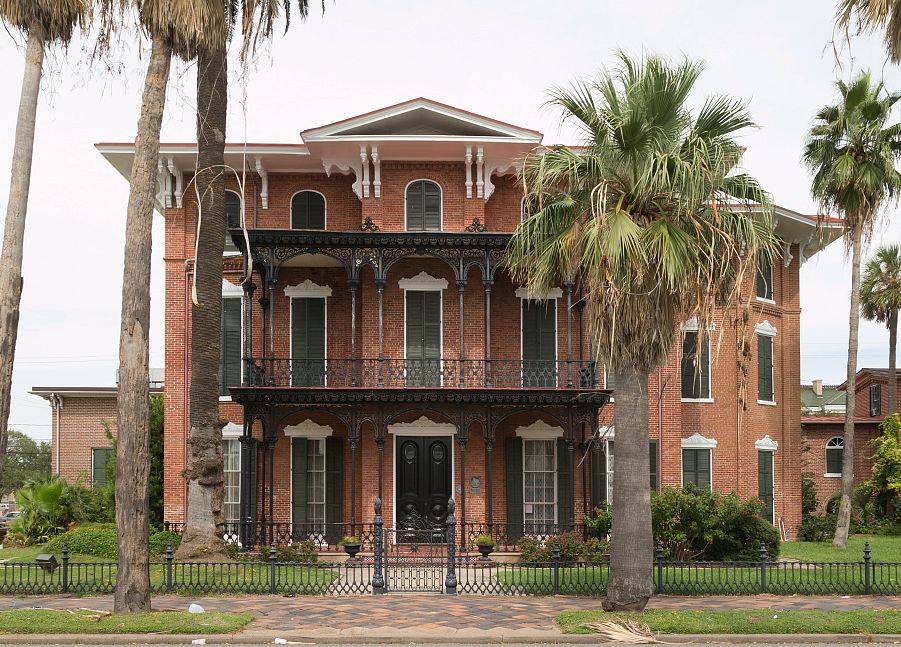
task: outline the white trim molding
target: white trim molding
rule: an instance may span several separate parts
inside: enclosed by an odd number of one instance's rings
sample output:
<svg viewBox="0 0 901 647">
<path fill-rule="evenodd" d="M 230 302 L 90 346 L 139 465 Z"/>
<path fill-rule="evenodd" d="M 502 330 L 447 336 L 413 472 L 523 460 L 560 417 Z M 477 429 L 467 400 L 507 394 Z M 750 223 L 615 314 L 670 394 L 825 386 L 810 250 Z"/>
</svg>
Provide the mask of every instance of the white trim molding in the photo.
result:
<svg viewBox="0 0 901 647">
<path fill-rule="evenodd" d="M 284 436 L 291 438 L 305 438 L 318 439 L 332 436 L 333 432 L 333 428 L 328 425 L 319 425 L 309 418 L 298 424 L 284 427 Z"/>
<path fill-rule="evenodd" d="M 761 439 L 755 441 L 755 449 L 762 451 L 769 451 L 774 452 L 778 450 L 778 443 L 775 441 L 767 434 Z"/>
<path fill-rule="evenodd" d="M 775 337 L 777 333 L 777 329 L 767 320 L 763 321 L 765 322 L 760 323 L 755 326 L 755 333 L 761 335 L 772 337 Z"/>
<path fill-rule="evenodd" d="M 399 288 L 403 290 L 430 291 L 438 291 L 447 289 L 449 285 L 447 279 L 434 277 L 424 271 L 415 276 L 410 278 L 403 278 L 398 281 Z"/>
<path fill-rule="evenodd" d="M 224 278 L 222 280 L 222 298 L 237 297 L 243 297 L 244 292 L 242 287 L 231 282 Z"/>
<path fill-rule="evenodd" d="M 332 296 L 332 288 L 328 286 L 319 285 L 309 279 L 307 279 L 302 282 L 293 286 L 286 286 L 283 291 L 287 297 L 296 298 L 310 297 L 315 298 L 324 298 Z"/>
<path fill-rule="evenodd" d="M 686 321 L 682 327 L 683 332 L 696 332 L 699 330 L 699 326 L 698 317 L 694 316 Z M 717 327 L 715 322 L 710 323 L 710 330 L 716 330 Z"/>
<path fill-rule="evenodd" d="M 599 426 L 597 431 L 596 438 L 600 440 L 615 440 L 615 425 L 610 425 L 608 426 Z"/>
<path fill-rule="evenodd" d="M 689 437 L 681 439 L 681 448 L 686 449 L 712 449 L 717 447 L 718 442 L 714 439 L 708 438 L 703 436 L 699 433 L 696 433 Z"/>
<path fill-rule="evenodd" d="M 532 440 L 541 440 L 563 438 L 564 431 L 561 427 L 552 425 L 540 419 L 527 426 L 520 426 L 516 428 L 515 435 L 520 438 Z"/>
<path fill-rule="evenodd" d="M 233 422 L 229 422 L 222 428 L 222 436 L 223 440 L 229 440 L 241 438 L 243 435 L 243 426 Z"/>
<path fill-rule="evenodd" d="M 561 288 L 553 288 L 543 293 L 536 292 L 526 287 L 521 287 L 516 289 L 515 294 L 516 298 L 531 300 L 546 300 L 562 298 L 563 292 Z"/>
<path fill-rule="evenodd" d="M 398 436 L 422 436 L 437 437 L 454 436 L 457 432 L 457 426 L 451 423 L 435 422 L 424 415 L 414 421 L 406 423 L 394 423 L 388 426 L 388 433 Z"/>
</svg>

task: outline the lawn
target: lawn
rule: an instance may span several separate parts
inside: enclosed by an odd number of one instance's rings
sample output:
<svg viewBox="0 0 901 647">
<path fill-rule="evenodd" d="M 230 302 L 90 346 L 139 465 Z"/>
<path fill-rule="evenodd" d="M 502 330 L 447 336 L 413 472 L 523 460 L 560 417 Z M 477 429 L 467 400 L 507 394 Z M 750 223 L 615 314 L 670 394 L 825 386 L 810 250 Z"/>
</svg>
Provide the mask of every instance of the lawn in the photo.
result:
<svg viewBox="0 0 901 647">
<path fill-rule="evenodd" d="M 785 634 L 815 633 L 822 634 L 892 634 L 901 633 L 901 610 L 862 610 L 836 611 L 796 610 L 690 611 L 654 610 L 637 613 L 608 613 L 601 611 L 572 611 L 559 614 L 555 620 L 564 633 L 575 634 L 593 633 L 591 629 L 581 626 L 585 623 L 624 620 L 640 622 L 656 633 L 669 634 L 764 634 L 768 633 Z"/>
<path fill-rule="evenodd" d="M 245 627 L 253 617 L 248 613 L 207 612 L 202 614 L 193 614 L 182 611 L 166 611 L 132 614 L 103 614 L 99 612 L 82 610 L 70 612 L 61 610 L 39 609 L 0 611 L 0 634 L 120 634 L 143 633 L 178 634 L 215 634 L 232 633 Z"/>
<path fill-rule="evenodd" d="M 869 542 L 873 561 L 886 562 L 901 562 L 901 536 L 873 536 L 857 535 L 849 538 L 848 546 L 843 549 L 833 548 L 829 542 L 810 542 L 798 541 L 782 542 L 780 556 L 806 561 L 823 562 L 854 562 L 863 561 L 864 543 Z"/>
</svg>

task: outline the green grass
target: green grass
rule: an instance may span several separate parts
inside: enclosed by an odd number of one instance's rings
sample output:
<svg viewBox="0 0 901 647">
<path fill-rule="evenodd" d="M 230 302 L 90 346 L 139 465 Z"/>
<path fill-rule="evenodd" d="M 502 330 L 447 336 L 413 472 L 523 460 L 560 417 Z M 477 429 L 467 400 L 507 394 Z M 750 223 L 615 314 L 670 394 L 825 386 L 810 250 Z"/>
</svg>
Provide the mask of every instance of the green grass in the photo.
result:
<svg viewBox="0 0 901 647">
<path fill-rule="evenodd" d="M 806 561 L 825 562 L 862 562 L 865 542 L 869 542 L 873 561 L 885 562 L 901 562 L 901 536 L 871 536 L 857 535 L 849 538 L 848 546 L 843 549 L 833 548 L 830 542 L 808 542 L 800 541 L 782 542 L 780 556 Z"/>
<path fill-rule="evenodd" d="M 72 612 L 61 610 L 39 609 L 20 610 L 0 611 L 0 634 L 121 634 L 144 633 L 179 634 L 215 634 L 232 633 L 245 627 L 253 617 L 248 613 L 208 612 L 194 615 L 184 611 L 163 611 L 146 613 L 101 615 L 96 612 L 80 610 Z"/>
<path fill-rule="evenodd" d="M 608 613 L 601 611 L 570 611 L 559 614 L 555 621 L 565 634 L 584 634 L 593 633 L 591 629 L 581 626 L 585 623 L 621 620 L 637 621 L 644 624 L 653 632 L 667 634 L 763 634 L 767 633 L 786 634 L 812 633 L 819 634 L 901 634 L 901 610 L 849 610 L 845 611 L 793 610 L 787 611 L 770 609 L 734 611 L 676 611 L 655 609 L 637 613 Z"/>
</svg>

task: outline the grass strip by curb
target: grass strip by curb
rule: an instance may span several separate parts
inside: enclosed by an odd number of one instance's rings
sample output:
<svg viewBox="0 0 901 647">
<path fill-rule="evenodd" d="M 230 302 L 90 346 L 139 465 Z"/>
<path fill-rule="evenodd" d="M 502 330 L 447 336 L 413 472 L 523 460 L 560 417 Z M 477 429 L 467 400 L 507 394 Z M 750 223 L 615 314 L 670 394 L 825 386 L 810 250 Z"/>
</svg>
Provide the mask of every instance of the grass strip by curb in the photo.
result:
<svg viewBox="0 0 901 647">
<path fill-rule="evenodd" d="M 0 610 L 0 634 L 121 634 L 144 633 L 179 634 L 213 634 L 232 633 L 245 627 L 253 617 L 248 613 L 207 612 L 202 614 L 192 614 L 185 611 L 163 611 L 144 613 L 103 615 L 99 612 L 87 610 L 69 611 L 48 609 Z"/>
<path fill-rule="evenodd" d="M 601 611 L 575 611 L 563 612 L 556 617 L 556 623 L 565 634 L 587 634 L 593 632 L 581 624 L 592 622 L 614 621 L 618 618 L 644 623 L 652 632 L 666 634 L 890 634 L 901 633 L 901 610 L 787 610 L 767 609 L 722 611 L 653 609 L 638 613 L 609 613 Z"/>
</svg>

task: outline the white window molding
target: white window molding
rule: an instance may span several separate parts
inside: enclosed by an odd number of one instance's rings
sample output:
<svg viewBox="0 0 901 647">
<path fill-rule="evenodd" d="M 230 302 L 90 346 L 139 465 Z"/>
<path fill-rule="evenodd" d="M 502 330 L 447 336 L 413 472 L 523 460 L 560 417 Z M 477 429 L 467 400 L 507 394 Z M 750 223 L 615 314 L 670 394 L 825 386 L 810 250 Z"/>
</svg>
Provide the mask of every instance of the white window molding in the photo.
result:
<svg viewBox="0 0 901 647">
<path fill-rule="evenodd" d="M 307 279 L 302 282 L 293 286 L 286 286 L 283 291 L 287 297 L 294 298 L 324 298 L 332 296 L 332 287 L 325 285 L 325 286 L 317 284 L 309 279 Z"/>
<path fill-rule="evenodd" d="M 439 437 L 456 435 L 457 431 L 456 425 L 449 423 L 436 422 L 423 415 L 415 421 L 404 423 L 395 423 L 388 426 L 388 433 L 398 436 L 422 436 Z"/>
<path fill-rule="evenodd" d="M 320 425 L 309 418 L 298 424 L 284 427 L 284 436 L 291 438 L 301 438 L 316 439 L 329 437 L 333 435 L 333 428 L 328 425 Z"/>
<path fill-rule="evenodd" d="M 531 440 L 542 440 L 562 438 L 565 431 L 561 427 L 552 425 L 542 420 L 538 420 L 527 426 L 520 426 L 516 428 L 515 435 L 521 438 Z"/>
<path fill-rule="evenodd" d="M 222 436 L 223 440 L 228 440 L 241 438 L 243 435 L 243 425 L 232 422 L 228 422 L 222 430 Z"/>
<path fill-rule="evenodd" d="M 686 321 L 682 327 L 683 332 L 697 332 L 699 329 L 699 324 L 698 317 L 694 316 Z M 711 331 L 716 329 L 717 327 L 715 322 L 711 322 L 709 328 Z"/>
<path fill-rule="evenodd" d="M 424 291 L 441 291 L 447 289 L 449 285 L 447 279 L 434 277 L 422 270 L 418 275 L 408 278 L 403 278 L 398 281 L 399 288 L 403 290 Z"/>
<path fill-rule="evenodd" d="M 777 331 L 775 327 L 767 320 L 763 321 L 765 322 L 760 323 L 755 326 L 755 334 L 771 337 L 775 337 L 777 335 Z"/>
<path fill-rule="evenodd" d="M 237 297 L 243 297 L 244 293 L 243 289 L 241 285 L 237 285 L 224 278 L 222 280 L 222 298 Z"/>
<path fill-rule="evenodd" d="M 603 440 L 615 440 L 615 428 L 614 424 L 609 426 L 599 426 L 597 433 L 597 438 Z"/>
<path fill-rule="evenodd" d="M 774 452 L 778 450 L 778 443 L 775 441 L 767 434 L 761 439 L 755 441 L 755 449 L 762 451 L 769 451 Z"/>
<path fill-rule="evenodd" d="M 718 443 L 717 440 L 705 437 L 698 433 L 696 433 L 689 437 L 681 439 L 681 447 L 684 449 L 711 449 L 716 448 Z"/>
<path fill-rule="evenodd" d="M 543 293 L 536 292 L 526 287 L 520 287 L 515 291 L 515 295 L 517 298 L 530 300 L 546 300 L 562 298 L 563 292 L 561 288 L 553 288 Z"/>
</svg>

